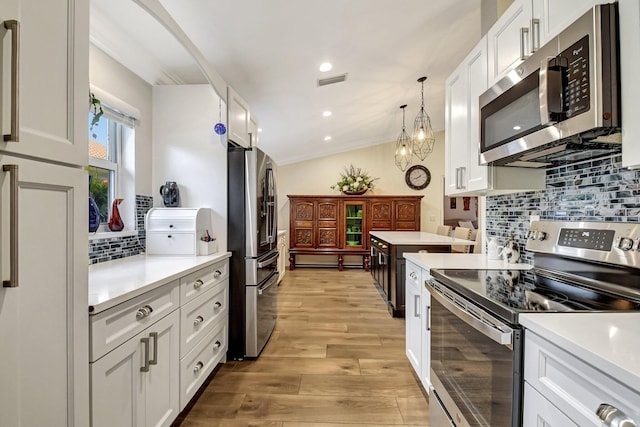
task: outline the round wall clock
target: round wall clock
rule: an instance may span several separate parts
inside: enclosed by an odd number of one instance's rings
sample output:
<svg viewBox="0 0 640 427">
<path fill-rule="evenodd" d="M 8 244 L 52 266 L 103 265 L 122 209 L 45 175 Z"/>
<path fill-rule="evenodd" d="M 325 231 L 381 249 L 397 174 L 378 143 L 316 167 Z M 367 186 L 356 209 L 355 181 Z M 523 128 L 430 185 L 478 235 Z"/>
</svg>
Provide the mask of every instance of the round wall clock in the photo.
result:
<svg viewBox="0 0 640 427">
<path fill-rule="evenodd" d="M 425 166 L 419 165 L 414 165 L 407 170 L 405 174 L 405 180 L 407 185 L 411 188 L 415 190 L 421 190 L 425 188 L 429 185 L 431 179 L 431 175 L 429 170 Z"/>
</svg>

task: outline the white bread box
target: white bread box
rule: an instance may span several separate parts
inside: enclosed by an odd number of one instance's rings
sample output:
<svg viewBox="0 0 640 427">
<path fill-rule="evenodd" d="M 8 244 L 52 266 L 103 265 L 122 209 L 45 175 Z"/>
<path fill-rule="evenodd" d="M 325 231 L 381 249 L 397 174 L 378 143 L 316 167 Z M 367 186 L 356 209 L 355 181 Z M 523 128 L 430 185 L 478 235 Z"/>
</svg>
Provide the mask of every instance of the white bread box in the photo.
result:
<svg viewBox="0 0 640 427">
<path fill-rule="evenodd" d="M 208 230 L 211 235 L 210 209 L 206 208 L 151 208 L 148 212 L 145 219 L 146 235 L 146 253 L 152 255 L 198 255 L 198 241 L 205 235 Z"/>
</svg>

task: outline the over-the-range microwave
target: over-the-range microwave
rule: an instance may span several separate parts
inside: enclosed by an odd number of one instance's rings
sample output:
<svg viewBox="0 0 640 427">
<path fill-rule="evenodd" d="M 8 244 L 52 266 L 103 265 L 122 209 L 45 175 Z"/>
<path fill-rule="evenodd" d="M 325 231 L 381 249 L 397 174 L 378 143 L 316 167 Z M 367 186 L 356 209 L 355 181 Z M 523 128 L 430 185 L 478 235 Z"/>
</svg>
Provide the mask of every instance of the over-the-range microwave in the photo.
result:
<svg viewBox="0 0 640 427">
<path fill-rule="evenodd" d="M 619 45 L 617 3 L 596 6 L 539 49 L 480 96 L 480 164 L 530 167 L 543 167 L 582 160 L 621 151 L 620 114 Z"/>
</svg>

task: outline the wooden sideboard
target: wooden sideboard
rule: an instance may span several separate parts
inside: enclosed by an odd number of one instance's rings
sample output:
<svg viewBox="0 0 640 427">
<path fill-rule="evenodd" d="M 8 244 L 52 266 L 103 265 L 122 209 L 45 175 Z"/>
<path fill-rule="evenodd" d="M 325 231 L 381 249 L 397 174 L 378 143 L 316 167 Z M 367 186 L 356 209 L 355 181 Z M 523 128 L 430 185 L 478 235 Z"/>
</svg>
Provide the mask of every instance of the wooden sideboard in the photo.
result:
<svg viewBox="0 0 640 427">
<path fill-rule="evenodd" d="M 288 195 L 290 203 L 290 225 L 289 270 L 296 268 L 296 255 L 326 255 L 337 256 L 339 271 L 343 269 L 344 255 L 356 255 L 363 257 L 362 267 L 368 271 L 370 251 L 369 231 L 420 231 L 420 204 L 423 196 L 373 195 L 350 196 L 346 195 L 333 196 L 317 195 Z"/>
</svg>

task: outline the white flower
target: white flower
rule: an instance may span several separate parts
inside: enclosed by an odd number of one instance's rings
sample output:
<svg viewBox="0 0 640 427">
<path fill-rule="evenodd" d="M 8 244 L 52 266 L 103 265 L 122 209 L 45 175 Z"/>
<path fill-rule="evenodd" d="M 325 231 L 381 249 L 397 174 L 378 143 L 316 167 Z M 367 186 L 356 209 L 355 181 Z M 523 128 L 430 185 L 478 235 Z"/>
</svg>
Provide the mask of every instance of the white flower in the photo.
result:
<svg viewBox="0 0 640 427">
<path fill-rule="evenodd" d="M 343 191 L 347 191 L 349 188 L 349 186 L 348 185 L 344 185 L 342 188 Z"/>
<path fill-rule="evenodd" d="M 357 183 L 358 182 L 362 181 L 362 177 L 358 176 L 356 179 Z"/>
</svg>

